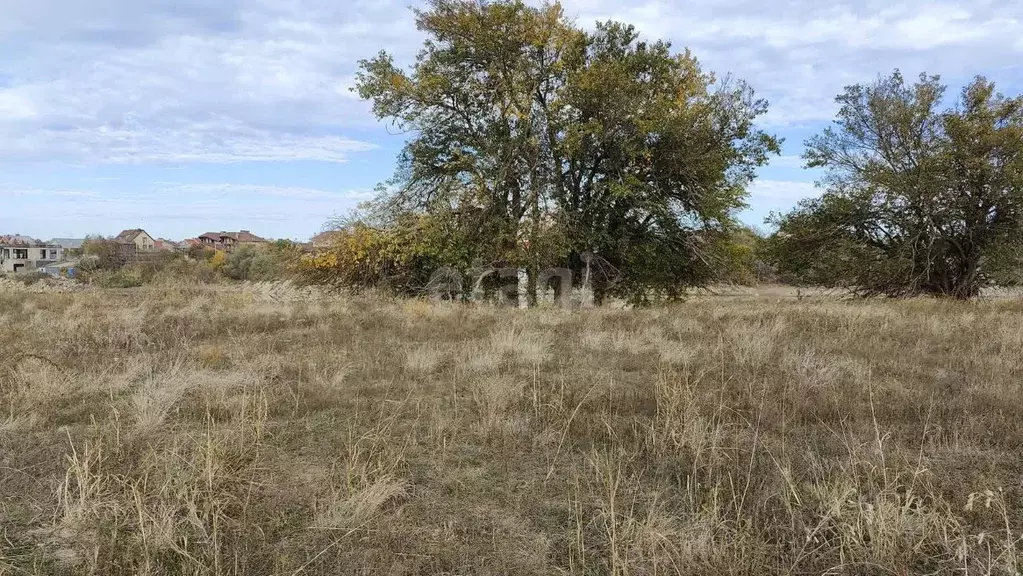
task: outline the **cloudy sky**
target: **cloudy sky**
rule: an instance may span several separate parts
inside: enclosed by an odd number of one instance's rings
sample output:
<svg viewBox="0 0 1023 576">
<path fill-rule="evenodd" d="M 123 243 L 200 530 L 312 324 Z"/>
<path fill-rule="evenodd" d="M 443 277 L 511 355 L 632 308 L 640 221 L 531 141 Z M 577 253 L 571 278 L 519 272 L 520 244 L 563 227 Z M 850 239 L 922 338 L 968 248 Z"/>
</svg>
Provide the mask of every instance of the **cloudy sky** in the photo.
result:
<svg viewBox="0 0 1023 576">
<path fill-rule="evenodd" d="M 403 138 L 370 116 L 368 106 L 349 92 L 357 60 L 387 49 L 402 62 L 410 61 L 422 39 L 404 0 L 0 0 L 0 233 L 19 233 L 42 237 L 115 234 L 122 228 L 142 226 L 158 237 L 184 238 L 210 230 L 245 228 L 269 237 L 309 238 L 334 213 L 345 213 L 390 175 Z M 834 117 L 833 97 L 847 84 L 868 81 L 897 67 L 907 74 L 938 73 L 954 88 L 980 73 L 994 79 L 1003 93 L 1023 93 L 1023 2 L 1016 0 L 773 0 L 634 0 L 565 0 L 566 11 L 581 25 L 614 18 L 635 24 L 647 38 L 668 38 L 678 47 L 689 46 L 707 69 L 747 79 L 772 105 L 764 125 L 786 139 L 784 155 L 765 168 L 751 190 L 750 208 L 742 218 L 759 225 L 768 212 L 790 208 L 800 198 L 814 194 L 814 175 L 799 169 L 803 141 Z"/>
</svg>

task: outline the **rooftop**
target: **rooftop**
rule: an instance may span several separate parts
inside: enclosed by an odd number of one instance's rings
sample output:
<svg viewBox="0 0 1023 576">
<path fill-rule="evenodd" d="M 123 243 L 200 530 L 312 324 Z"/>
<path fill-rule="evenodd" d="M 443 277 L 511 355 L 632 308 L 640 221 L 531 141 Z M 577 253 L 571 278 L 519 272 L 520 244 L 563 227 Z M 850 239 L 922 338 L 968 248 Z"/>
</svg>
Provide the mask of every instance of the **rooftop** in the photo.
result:
<svg viewBox="0 0 1023 576">
<path fill-rule="evenodd" d="M 41 241 L 28 236 L 25 236 L 17 234 L 12 234 L 10 235 L 0 235 L 0 245 L 13 246 L 46 246 Z"/>
<path fill-rule="evenodd" d="M 84 241 L 82 238 L 53 238 L 46 243 L 53 245 L 58 245 L 67 249 L 76 249 L 81 248 Z"/>
<path fill-rule="evenodd" d="M 201 235 L 200 238 L 208 238 L 215 241 L 221 241 L 225 238 L 229 238 L 237 242 L 251 242 L 255 243 L 260 242 L 266 242 L 267 240 L 253 234 L 248 230 L 243 230 L 236 232 L 229 232 L 225 231 L 217 232 L 208 232 Z"/>
<path fill-rule="evenodd" d="M 134 240 L 141 234 L 146 232 L 141 229 L 130 229 L 123 231 L 115 237 L 115 241 L 122 243 L 128 243 L 136 241 Z"/>
</svg>

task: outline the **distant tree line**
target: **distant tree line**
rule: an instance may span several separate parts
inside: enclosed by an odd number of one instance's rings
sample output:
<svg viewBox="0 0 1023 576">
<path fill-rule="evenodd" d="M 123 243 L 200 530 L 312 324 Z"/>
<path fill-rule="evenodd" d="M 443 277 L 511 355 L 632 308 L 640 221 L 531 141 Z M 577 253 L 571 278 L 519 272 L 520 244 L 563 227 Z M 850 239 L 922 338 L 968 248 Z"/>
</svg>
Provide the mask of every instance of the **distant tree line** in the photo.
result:
<svg viewBox="0 0 1023 576">
<path fill-rule="evenodd" d="M 991 82 L 977 77 L 950 108 L 941 108 L 945 89 L 937 77 L 924 76 L 909 84 L 898 71 L 869 85 L 850 86 L 837 100 L 841 106 L 835 125 L 807 141 L 806 166 L 825 168 L 821 195 L 769 220 L 775 231 L 766 239 L 736 221 L 758 168 L 780 151 L 780 140 L 756 127 L 767 106 L 743 81 L 706 72 L 688 50 L 676 53 L 668 42 L 642 40 L 631 25 L 607 21 L 586 32 L 568 20 L 558 4 L 531 6 L 517 0 L 434 0 L 415 14 L 418 27 L 428 38 L 409 70 L 400 69 L 386 52 L 361 62 L 355 90 L 372 104 L 375 113 L 409 135 L 393 179 L 381 186 L 380 196 L 337 225 L 332 246 L 306 258 L 305 268 L 320 280 L 346 286 L 384 286 L 412 294 L 441 266 L 468 272 L 483 266 L 521 268 L 529 275 L 529 300 L 535 301 L 542 270 L 555 266 L 571 269 L 574 282 L 589 282 L 598 300 L 612 295 L 635 302 L 679 298 L 687 288 L 717 281 L 749 282 L 780 277 L 798 282 L 847 288 L 863 295 L 903 296 L 928 294 L 971 299 L 987 282 L 1015 282 L 1023 243 L 1023 99 L 1002 97 Z"/>
<path fill-rule="evenodd" d="M 278 240 L 259 247 L 241 246 L 229 253 L 198 245 L 190 247 L 186 252 L 160 250 L 126 259 L 115 239 L 98 236 L 86 237 L 80 250 L 79 277 L 87 282 L 110 288 L 130 288 L 163 281 L 213 283 L 223 280 L 250 281 L 275 281 L 295 278 L 304 248 L 288 240 Z"/>
</svg>

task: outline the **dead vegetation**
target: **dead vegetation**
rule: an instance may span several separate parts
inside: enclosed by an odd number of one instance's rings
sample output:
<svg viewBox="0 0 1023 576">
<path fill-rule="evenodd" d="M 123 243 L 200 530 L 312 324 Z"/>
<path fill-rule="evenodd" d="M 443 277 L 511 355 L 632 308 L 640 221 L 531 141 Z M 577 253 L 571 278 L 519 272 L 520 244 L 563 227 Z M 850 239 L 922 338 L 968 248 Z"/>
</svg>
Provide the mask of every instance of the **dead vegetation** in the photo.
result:
<svg viewBox="0 0 1023 576">
<path fill-rule="evenodd" d="M 0 574 L 296 575 L 301 574 L 609 574 L 1019 574 L 1023 501 L 1023 304 L 1008 300 L 976 303 L 713 300 L 650 310 L 513 310 L 479 306 L 357 299 L 309 303 L 192 287 L 140 292 L 0 295 Z"/>
</svg>

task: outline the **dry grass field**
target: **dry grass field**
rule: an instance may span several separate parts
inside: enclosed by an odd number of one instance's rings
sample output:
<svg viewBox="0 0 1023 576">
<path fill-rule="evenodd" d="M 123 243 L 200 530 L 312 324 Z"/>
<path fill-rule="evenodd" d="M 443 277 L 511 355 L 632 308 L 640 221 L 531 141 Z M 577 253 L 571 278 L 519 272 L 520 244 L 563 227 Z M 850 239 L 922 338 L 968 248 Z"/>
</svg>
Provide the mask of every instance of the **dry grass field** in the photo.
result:
<svg viewBox="0 0 1023 576">
<path fill-rule="evenodd" d="M 1023 547 L 1023 301 L 1009 300 L 969 304 L 932 301 L 883 302 L 705 297 L 677 306 L 645 310 L 521 310 L 362 298 L 324 302 L 271 300 L 248 293 L 183 287 L 141 291 L 34 294 L 0 291 L 0 574 L 283 575 L 318 574 L 433 575 L 1020 574 Z"/>
</svg>

